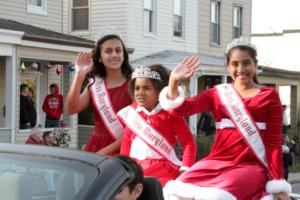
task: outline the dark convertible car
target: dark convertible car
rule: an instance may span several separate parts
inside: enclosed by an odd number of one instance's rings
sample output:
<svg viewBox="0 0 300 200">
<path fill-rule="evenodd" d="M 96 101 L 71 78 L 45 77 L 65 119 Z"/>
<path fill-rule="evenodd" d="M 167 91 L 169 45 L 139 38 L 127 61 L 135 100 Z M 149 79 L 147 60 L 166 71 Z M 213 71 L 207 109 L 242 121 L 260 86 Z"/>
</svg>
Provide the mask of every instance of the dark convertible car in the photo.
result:
<svg viewBox="0 0 300 200">
<path fill-rule="evenodd" d="M 26 145 L 6 144 L 0 143 L 0 195 L 1 199 L 10 200 L 55 200 L 86 199 L 91 200 L 95 199 L 106 200 L 113 199 L 114 195 L 119 191 L 121 187 L 130 181 L 134 175 L 129 169 L 126 164 L 117 159 L 97 155 L 78 151 L 59 148 L 54 148 L 35 145 Z"/>
<path fill-rule="evenodd" d="M 117 159 L 74 150 L 34 145 L 21 145 L 0 143 L 0 199 L 7 200 L 101 200 L 113 200 L 115 195 L 120 191 L 122 187 L 131 181 L 134 177 L 133 173 L 126 164 Z M 143 193 L 139 200 L 159 200 L 163 199 L 161 185 L 157 179 L 150 177 L 145 177 Z M 291 194 L 290 199 L 295 200 L 300 199 L 300 194 Z"/>
</svg>

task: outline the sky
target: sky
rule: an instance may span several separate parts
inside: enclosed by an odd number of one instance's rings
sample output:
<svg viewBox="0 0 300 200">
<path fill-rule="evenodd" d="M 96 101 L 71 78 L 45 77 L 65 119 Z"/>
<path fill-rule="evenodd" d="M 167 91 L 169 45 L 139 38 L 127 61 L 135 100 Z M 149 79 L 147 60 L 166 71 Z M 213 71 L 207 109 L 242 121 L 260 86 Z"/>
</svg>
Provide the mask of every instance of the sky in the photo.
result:
<svg viewBox="0 0 300 200">
<path fill-rule="evenodd" d="M 252 0 L 252 33 L 279 33 L 283 30 L 290 29 L 300 29 L 300 0 Z M 252 37 L 253 43 L 257 46 L 258 50 L 258 56 L 259 64 L 272 67 L 296 71 L 300 71 L 300 63 L 298 59 L 300 56 L 300 33 L 296 34 L 288 34 L 283 37 L 261 38 Z"/>
<path fill-rule="evenodd" d="M 252 0 L 252 33 L 256 33 L 267 32 L 269 33 L 281 31 L 284 29 L 300 29 L 300 0 Z"/>
</svg>

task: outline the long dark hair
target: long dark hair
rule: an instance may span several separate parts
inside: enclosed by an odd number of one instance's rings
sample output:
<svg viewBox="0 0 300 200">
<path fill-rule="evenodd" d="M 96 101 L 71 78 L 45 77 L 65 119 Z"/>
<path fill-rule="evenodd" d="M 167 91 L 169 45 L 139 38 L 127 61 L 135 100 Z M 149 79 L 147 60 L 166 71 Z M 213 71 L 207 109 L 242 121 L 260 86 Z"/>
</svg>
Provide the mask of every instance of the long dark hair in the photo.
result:
<svg viewBox="0 0 300 200">
<path fill-rule="evenodd" d="M 233 50 L 235 49 L 239 49 L 239 50 L 247 52 L 250 57 L 251 57 L 255 64 L 255 66 L 256 68 L 258 63 L 257 56 L 257 51 L 254 49 L 248 46 L 237 46 L 232 48 L 228 51 L 227 56 L 227 65 L 229 65 L 230 58 Z M 253 78 L 252 78 L 254 82 L 254 83 L 259 84 L 256 74 L 254 74 Z"/>
<path fill-rule="evenodd" d="M 116 39 L 120 41 L 122 45 L 123 51 L 123 55 L 124 59 L 122 65 L 121 64 L 121 69 L 122 73 L 127 80 L 130 80 L 132 71 L 132 69 L 129 63 L 129 56 L 125 46 L 122 40 L 118 35 L 110 34 L 111 35 L 106 35 L 97 41 L 96 45 L 93 51 L 92 52 L 92 57 L 94 65 L 90 74 L 90 77 L 94 77 L 96 75 L 100 76 L 101 78 L 105 78 L 107 74 L 106 69 L 103 63 L 101 62 L 99 62 L 101 54 L 101 47 L 104 42 L 108 40 Z"/>
<path fill-rule="evenodd" d="M 164 87 L 168 85 L 169 78 L 170 72 L 168 69 L 163 66 L 159 64 L 155 64 L 148 67 L 151 71 L 155 71 L 159 73 L 162 80 L 160 80 L 149 78 L 149 79 L 152 83 L 154 88 L 158 91 L 161 91 Z M 134 90 L 135 82 L 136 78 L 135 78 L 131 80 L 129 84 L 129 91 L 132 96 L 134 94 Z"/>
</svg>

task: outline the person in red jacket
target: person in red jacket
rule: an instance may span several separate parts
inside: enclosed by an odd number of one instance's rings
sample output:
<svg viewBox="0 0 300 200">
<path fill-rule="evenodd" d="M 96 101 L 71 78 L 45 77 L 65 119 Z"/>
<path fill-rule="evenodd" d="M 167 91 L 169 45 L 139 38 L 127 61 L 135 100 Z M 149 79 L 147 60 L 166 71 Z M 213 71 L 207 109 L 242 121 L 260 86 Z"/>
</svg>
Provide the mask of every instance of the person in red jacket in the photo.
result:
<svg viewBox="0 0 300 200">
<path fill-rule="evenodd" d="M 44 101 L 43 106 L 43 110 L 46 114 L 45 127 L 47 128 L 56 127 L 60 127 L 60 119 L 63 112 L 63 96 L 59 94 L 59 89 L 58 85 L 54 83 L 50 85 L 50 90 L 51 94 L 47 95 Z"/>
</svg>

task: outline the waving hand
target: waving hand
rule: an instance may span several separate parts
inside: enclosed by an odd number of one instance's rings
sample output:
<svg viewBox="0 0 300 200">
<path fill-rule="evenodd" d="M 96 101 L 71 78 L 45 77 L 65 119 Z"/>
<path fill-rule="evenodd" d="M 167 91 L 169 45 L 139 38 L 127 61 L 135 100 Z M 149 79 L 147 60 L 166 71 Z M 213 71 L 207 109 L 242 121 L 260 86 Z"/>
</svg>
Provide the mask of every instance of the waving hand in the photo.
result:
<svg viewBox="0 0 300 200">
<path fill-rule="evenodd" d="M 84 76 L 92 70 L 93 64 L 92 57 L 91 53 L 79 53 L 76 58 L 75 65 L 76 73 L 77 73 L 82 76 Z"/>
<path fill-rule="evenodd" d="M 199 59 L 195 56 L 191 57 L 189 57 L 184 59 L 172 70 L 171 74 L 171 78 L 178 81 L 186 79 L 192 76 L 196 70 L 197 70 L 200 65 Z"/>
</svg>

